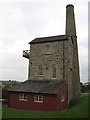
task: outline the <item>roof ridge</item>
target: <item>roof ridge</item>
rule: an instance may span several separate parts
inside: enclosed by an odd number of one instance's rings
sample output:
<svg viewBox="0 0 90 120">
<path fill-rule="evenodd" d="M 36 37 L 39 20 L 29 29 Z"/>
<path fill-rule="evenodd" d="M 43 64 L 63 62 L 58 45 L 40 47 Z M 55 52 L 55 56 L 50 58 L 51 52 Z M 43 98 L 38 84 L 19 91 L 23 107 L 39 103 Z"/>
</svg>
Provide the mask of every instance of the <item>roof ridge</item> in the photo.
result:
<svg viewBox="0 0 90 120">
<path fill-rule="evenodd" d="M 38 37 L 34 39 L 39 39 L 50 38 L 63 36 L 69 36 L 71 35 L 67 35 L 63 34 L 64 35 L 58 35 L 52 36 L 42 37 Z"/>
<path fill-rule="evenodd" d="M 68 40 L 70 35 L 58 35 L 56 36 L 52 36 L 42 37 L 36 38 L 30 42 L 29 43 L 29 44 L 42 43 L 50 42 L 54 42 L 62 40 Z"/>
</svg>

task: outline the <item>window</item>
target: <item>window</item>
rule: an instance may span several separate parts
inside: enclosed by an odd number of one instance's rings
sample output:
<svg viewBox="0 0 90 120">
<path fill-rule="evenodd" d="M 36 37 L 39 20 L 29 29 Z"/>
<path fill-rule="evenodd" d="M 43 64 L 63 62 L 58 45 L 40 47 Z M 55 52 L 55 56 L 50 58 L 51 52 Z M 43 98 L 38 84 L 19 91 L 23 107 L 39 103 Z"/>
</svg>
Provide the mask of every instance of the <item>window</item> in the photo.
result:
<svg viewBox="0 0 90 120">
<path fill-rule="evenodd" d="M 43 75 L 42 70 L 42 66 L 40 64 L 38 67 L 38 75 Z"/>
<path fill-rule="evenodd" d="M 56 61 L 60 60 L 59 59 L 57 54 L 56 57 Z"/>
<path fill-rule="evenodd" d="M 41 95 L 35 95 L 34 98 L 34 102 L 41 102 L 42 104 L 43 100 L 43 96 Z"/>
<path fill-rule="evenodd" d="M 19 100 L 22 101 L 27 101 L 27 95 L 25 94 L 19 94 Z"/>
<path fill-rule="evenodd" d="M 56 78 L 56 66 L 53 66 L 53 78 Z"/>
<path fill-rule="evenodd" d="M 72 69 L 70 69 L 70 79 L 69 83 L 72 84 Z"/>
<path fill-rule="evenodd" d="M 50 44 L 47 44 L 45 47 L 45 54 L 50 54 Z"/>
<path fill-rule="evenodd" d="M 65 100 L 65 96 L 63 94 L 61 97 L 61 102 L 63 102 Z"/>
</svg>

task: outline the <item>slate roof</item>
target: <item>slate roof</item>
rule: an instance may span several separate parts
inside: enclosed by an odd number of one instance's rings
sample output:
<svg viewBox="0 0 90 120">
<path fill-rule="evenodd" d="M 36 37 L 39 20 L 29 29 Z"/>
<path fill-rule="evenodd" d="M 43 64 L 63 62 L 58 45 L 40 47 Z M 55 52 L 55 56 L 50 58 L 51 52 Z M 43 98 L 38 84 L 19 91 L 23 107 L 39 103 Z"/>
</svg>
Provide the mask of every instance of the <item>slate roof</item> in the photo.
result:
<svg viewBox="0 0 90 120">
<path fill-rule="evenodd" d="M 60 35 L 56 36 L 44 37 L 36 38 L 30 42 L 28 43 L 31 44 L 41 43 L 52 42 L 64 40 L 68 40 L 70 35 Z"/>
<path fill-rule="evenodd" d="M 10 89 L 9 90 L 9 91 L 24 92 L 36 93 L 51 94 L 58 94 L 58 93 L 65 83 L 64 81 L 56 80 L 51 81 L 49 80 L 28 80 L 24 82 L 17 85 Z"/>
</svg>

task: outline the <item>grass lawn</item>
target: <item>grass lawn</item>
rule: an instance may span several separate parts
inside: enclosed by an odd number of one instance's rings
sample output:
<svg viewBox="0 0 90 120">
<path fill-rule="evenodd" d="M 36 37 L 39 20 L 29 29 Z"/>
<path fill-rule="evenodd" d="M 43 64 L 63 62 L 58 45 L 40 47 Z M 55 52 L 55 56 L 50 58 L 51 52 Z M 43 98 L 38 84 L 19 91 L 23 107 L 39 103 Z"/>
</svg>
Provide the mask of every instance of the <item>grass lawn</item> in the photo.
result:
<svg viewBox="0 0 90 120">
<path fill-rule="evenodd" d="M 72 102 L 69 108 L 62 111 L 52 112 L 36 111 L 27 110 L 19 109 L 8 108 L 7 106 L 3 105 L 2 110 L 2 118 L 88 118 L 88 94 L 90 97 L 90 94 L 85 93 L 81 95 L 80 99 L 72 101 Z"/>
</svg>

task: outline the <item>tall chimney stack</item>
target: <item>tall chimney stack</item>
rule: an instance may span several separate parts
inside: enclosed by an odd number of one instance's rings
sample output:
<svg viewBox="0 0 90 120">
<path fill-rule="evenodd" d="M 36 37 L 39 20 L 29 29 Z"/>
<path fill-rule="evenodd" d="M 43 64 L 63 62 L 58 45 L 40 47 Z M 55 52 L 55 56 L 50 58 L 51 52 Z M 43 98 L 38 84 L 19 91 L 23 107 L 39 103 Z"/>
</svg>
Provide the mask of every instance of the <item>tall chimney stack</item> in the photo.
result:
<svg viewBox="0 0 90 120">
<path fill-rule="evenodd" d="M 70 4 L 66 6 L 66 35 L 75 35 L 76 37 L 76 28 L 75 21 L 74 10 L 74 6 L 71 4 Z"/>
</svg>

